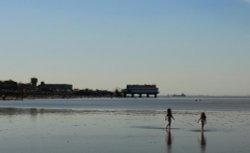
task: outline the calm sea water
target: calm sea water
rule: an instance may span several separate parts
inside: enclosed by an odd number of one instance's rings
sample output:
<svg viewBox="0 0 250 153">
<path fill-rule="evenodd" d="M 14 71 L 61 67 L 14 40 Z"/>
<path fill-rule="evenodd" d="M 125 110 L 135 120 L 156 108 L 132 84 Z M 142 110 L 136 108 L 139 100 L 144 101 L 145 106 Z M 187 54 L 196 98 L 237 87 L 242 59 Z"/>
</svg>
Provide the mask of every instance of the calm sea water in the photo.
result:
<svg viewBox="0 0 250 153">
<path fill-rule="evenodd" d="M 47 108 L 70 109 L 80 109 L 85 110 L 87 109 L 110 110 L 114 109 L 115 110 L 123 109 L 128 110 L 165 110 L 170 107 L 174 110 L 186 110 L 209 111 L 250 111 L 250 98 L 156 98 L 158 99 L 152 98 L 139 99 L 126 98 L 128 99 L 120 98 L 113 98 L 115 99 L 105 98 L 91 99 L 85 98 L 87 99 L 71 99 L 47 100 L 49 99 L 41 100 L 35 100 L 13 101 L 0 101 L 0 107 L 7 107 L 30 108 Z"/>
<path fill-rule="evenodd" d="M 103 98 L 101 99 L 74 99 L 52 100 L 35 100 L 13 101 L 0 101 L 0 144 L 1 152 L 8 153 L 67 153 L 71 152 L 78 153 L 133 153 L 137 152 L 150 153 L 200 153 L 210 152 L 217 153 L 249 153 L 250 149 L 249 145 L 250 139 L 250 98 L 175 98 L 139 99 L 111 99 Z M 173 128 L 170 132 L 164 129 L 166 123 L 164 119 L 165 115 L 165 110 L 170 107 L 173 109 L 173 114 L 175 118 L 173 122 Z M 205 127 L 205 133 L 200 132 L 200 126 L 197 122 L 200 111 L 205 111 L 208 119 L 208 123 Z"/>
</svg>

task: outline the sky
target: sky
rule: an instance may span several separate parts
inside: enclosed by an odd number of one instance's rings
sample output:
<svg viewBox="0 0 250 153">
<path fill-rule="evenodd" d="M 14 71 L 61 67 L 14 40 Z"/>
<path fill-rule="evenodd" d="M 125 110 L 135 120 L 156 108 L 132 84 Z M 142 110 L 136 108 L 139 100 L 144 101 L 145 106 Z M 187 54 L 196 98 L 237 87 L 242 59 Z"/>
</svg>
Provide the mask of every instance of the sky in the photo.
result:
<svg viewBox="0 0 250 153">
<path fill-rule="evenodd" d="M 159 87 L 161 95 L 184 93 L 188 95 L 215 95 L 250 96 L 250 0 L 21 0 L 0 0 L 0 80 L 14 80 L 18 82 L 30 82 L 30 77 L 37 77 L 39 82 L 52 83 L 64 83 L 73 84 L 74 88 L 104 89 L 112 90 L 125 88 L 127 84 L 155 84 Z"/>
</svg>

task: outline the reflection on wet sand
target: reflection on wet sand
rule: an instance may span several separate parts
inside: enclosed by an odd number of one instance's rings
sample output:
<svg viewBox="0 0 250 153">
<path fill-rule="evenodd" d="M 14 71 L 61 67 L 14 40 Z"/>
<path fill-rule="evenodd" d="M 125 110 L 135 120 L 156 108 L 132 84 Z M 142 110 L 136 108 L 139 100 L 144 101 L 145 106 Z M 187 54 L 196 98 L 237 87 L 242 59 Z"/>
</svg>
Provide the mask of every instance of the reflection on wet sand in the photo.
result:
<svg viewBox="0 0 250 153">
<path fill-rule="evenodd" d="M 9 107 L 11 108 L 0 108 L 0 115 L 2 115 L 13 116 L 22 114 L 23 115 L 27 114 L 33 116 L 37 116 L 38 114 L 51 113 L 68 113 L 72 112 L 70 110 L 56 109 L 45 109 L 29 108 L 13 108 Z"/>
<path fill-rule="evenodd" d="M 201 131 L 200 139 L 200 143 L 201 151 L 202 153 L 205 152 L 206 148 L 206 144 L 207 144 L 206 138 L 204 134 L 204 131 Z"/>
<path fill-rule="evenodd" d="M 25 108 L 7 107 L 0 107 L 0 115 L 5 115 L 12 116 L 22 114 L 36 115 L 39 114 L 49 114 L 54 113 L 66 115 L 77 114 L 103 114 L 105 113 L 117 115 L 123 114 L 128 115 L 136 115 L 134 116 L 142 115 L 146 115 L 153 116 L 162 112 L 160 111 L 152 111 L 148 110 L 144 111 L 132 110 L 107 110 L 91 109 L 87 110 L 83 109 L 77 109 L 51 108 Z"/>
<path fill-rule="evenodd" d="M 165 141 L 166 145 L 166 149 L 167 153 L 171 153 L 172 151 L 172 140 L 171 129 L 167 129 L 166 132 Z"/>
</svg>

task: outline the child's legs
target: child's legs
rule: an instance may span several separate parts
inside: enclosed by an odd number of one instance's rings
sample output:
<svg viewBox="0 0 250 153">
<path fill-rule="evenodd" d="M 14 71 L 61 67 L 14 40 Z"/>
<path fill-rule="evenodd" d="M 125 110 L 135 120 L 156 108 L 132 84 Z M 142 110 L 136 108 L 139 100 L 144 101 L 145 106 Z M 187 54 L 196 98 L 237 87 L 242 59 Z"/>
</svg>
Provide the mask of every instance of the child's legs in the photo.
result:
<svg viewBox="0 0 250 153">
<path fill-rule="evenodd" d="M 171 127 L 171 120 L 168 120 L 168 124 L 167 122 L 166 128 L 169 127 Z"/>
<path fill-rule="evenodd" d="M 201 125 L 202 129 L 204 129 L 205 122 L 203 121 L 202 120 Z"/>
<path fill-rule="evenodd" d="M 168 126 L 171 127 L 171 118 L 168 123 Z"/>
</svg>

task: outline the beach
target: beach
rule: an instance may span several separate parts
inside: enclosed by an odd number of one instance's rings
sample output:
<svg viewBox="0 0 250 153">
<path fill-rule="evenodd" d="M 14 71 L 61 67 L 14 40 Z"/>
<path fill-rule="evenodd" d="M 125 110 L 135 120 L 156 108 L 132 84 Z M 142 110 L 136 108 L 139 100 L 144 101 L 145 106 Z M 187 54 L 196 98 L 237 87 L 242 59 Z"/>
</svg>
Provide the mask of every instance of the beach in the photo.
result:
<svg viewBox="0 0 250 153">
<path fill-rule="evenodd" d="M 204 100 L 198 104 L 192 99 L 176 99 L 161 98 L 157 99 L 89 99 L 67 100 L 46 100 L 12 101 L 4 102 L 0 100 L 0 121 L 1 125 L 0 130 L 0 146 L 3 153 L 42 153 L 46 152 L 61 153 L 73 152 L 78 153 L 82 152 L 91 153 L 107 153 L 114 152 L 127 153 L 140 152 L 149 153 L 154 152 L 159 153 L 202 152 L 226 153 L 235 152 L 248 153 L 250 149 L 249 145 L 250 137 L 249 131 L 250 127 L 249 110 L 249 99 L 214 99 Z M 173 109 L 174 120 L 170 131 L 165 129 L 166 124 L 165 117 L 167 106 L 171 106 Z M 199 117 L 200 111 L 205 111 L 207 115 L 207 124 L 204 132 L 200 132 L 200 124 L 197 123 Z M 223 109 L 219 103 L 217 107 L 215 101 L 229 102 Z M 191 103 L 194 107 L 190 107 Z"/>
</svg>

